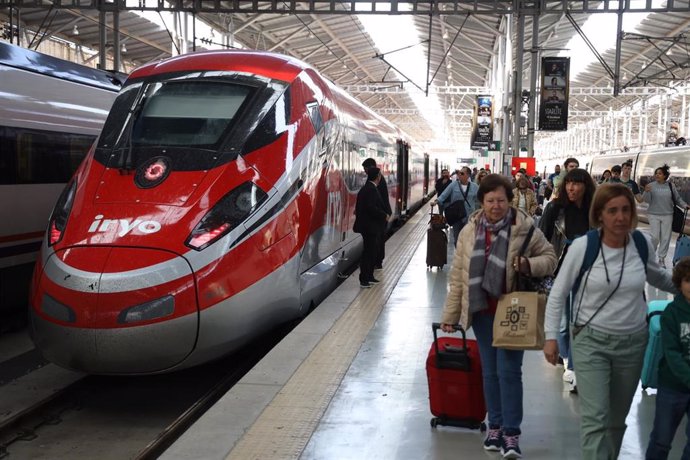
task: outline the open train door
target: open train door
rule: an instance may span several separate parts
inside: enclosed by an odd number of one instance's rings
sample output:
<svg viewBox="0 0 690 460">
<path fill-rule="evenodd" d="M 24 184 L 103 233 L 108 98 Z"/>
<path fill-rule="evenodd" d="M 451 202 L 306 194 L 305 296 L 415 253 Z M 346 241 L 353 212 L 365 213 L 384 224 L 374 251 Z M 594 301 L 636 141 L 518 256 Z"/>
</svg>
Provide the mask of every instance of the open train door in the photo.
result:
<svg viewBox="0 0 690 460">
<path fill-rule="evenodd" d="M 397 156 L 398 160 L 397 177 L 397 187 L 398 191 L 397 196 L 397 211 L 400 216 L 405 216 L 407 213 L 407 204 L 409 196 L 409 144 L 401 140 L 397 140 Z"/>
<path fill-rule="evenodd" d="M 430 161 L 429 156 L 426 152 L 424 155 L 424 173 L 423 192 L 425 199 L 429 194 L 430 172 Z"/>
</svg>

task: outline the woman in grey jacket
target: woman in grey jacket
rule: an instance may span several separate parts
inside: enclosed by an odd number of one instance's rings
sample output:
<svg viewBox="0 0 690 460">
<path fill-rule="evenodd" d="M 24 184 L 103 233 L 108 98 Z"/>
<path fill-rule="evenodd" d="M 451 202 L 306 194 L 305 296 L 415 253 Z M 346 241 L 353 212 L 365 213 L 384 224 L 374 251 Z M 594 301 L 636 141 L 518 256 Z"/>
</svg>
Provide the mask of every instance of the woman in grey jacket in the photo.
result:
<svg viewBox="0 0 690 460">
<path fill-rule="evenodd" d="M 646 319 L 647 306 L 643 295 L 646 282 L 668 292 L 677 292 L 672 282 L 670 273 L 658 265 L 651 242 L 645 237 L 648 257 L 645 267 L 632 233 L 637 224 L 636 204 L 631 190 L 623 184 L 603 184 L 596 190 L 590 210 L 590 225 L 599 229 L 598 250 L 595 261 L 583 275 L 572 303 L 571 341 L 572 355 L 577 371 L 581 421 L 581 445 L 583 460 L 617 459 L 626 427 L 625 420 L 640 378 L 648 335 Z M 547 361 L 555 366 L 558 356 L 557 340 L 562 311 L 584 264 L 588 236 L 575 238 L 566 255 L 548 298 L 546 313 L 544 354 Z"/>
<path fill-rule="evenodd" d="M 672 232 L 673 210 L 675 204 L 684 208 L 688 208 L 687 203 L 681 198 L 673 184 L 667 181 L 670 174 L 668 165 L 664 165 L 655 169 L 654 177 L 655 181 L 649 183 L 644 187 L 643 201 L 649 204 L 647 212 L 648 216 L 651 237 L 654 248 L 658 250 L 659 264 L 665 268 L 665 260 L 668 250 Z"/>
</svg>

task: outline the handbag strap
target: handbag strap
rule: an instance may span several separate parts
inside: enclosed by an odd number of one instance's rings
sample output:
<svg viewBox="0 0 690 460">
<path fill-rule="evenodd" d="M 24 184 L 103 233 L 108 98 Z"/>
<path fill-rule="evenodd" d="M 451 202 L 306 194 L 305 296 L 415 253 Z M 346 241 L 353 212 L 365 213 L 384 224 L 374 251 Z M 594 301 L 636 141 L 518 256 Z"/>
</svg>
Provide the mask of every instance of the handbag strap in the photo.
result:
<svg viewBox="0 0 690 460">
<path fill-rule="evenodd" d="M 673 192 L 673 188 L 671 182 L 669 182 L 667 183 L 671 192 L 671 196 L 674 206 L 678 206 L 677 203 L 675 196 L 675 195 Z"/>
<path fill-rule="evenodd" d="M 534 225 L 531 225 L 529 230 L 518 253 L 518 264 L 520 259 L 525 253 L 530 242 L 535 229 Z M 521 275 L 520 268 L 519 265 L 515 271 L 516 273 L 516 286 L 519 288 L 521 286 L 520 281 Z"/>
</svg>

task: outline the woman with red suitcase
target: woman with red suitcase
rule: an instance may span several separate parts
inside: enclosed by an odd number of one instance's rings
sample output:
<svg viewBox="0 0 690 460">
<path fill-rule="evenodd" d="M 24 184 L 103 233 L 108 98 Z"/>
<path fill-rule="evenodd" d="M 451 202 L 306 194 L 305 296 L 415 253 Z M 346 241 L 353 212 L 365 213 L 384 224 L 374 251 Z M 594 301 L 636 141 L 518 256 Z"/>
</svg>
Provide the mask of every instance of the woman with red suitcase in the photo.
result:
<svg viewBox="0 0 690 460">
<path fill-rule="evenodd" d="M 493 347 L 493 323 L 498 300 L 503 294 L 515 290 L 516 271 L 529 276 L 541 277 L 553 274 L 557 261 L 553 248 L 540 231 L 535 230 L 523 256 L 519 258 L 518 254 L 533 222 L 531 217 L 510 205 L 513 198 L 512 184 L 503 176 L 492 174 L 482 179 L 477 196 L 482 208 L 472 214 L 458 237 L 462 243 L 457 246 L 450 274 L 449 291 L 444 307 L 441 323 L 443 331 L 452 332 L 458 322 L 466 331 L 471 325 L 477 339 L 482 366 L 484 394 L 488 411 L 489 430 L 484 445 L 485 450 L 501 452 L 504 458 L 518 458 L 522 456 L 519 445 L 520 427 L 523 416 L 523 406 L 522 363 L 524 351 L 500 349 Z"/>
</svg>

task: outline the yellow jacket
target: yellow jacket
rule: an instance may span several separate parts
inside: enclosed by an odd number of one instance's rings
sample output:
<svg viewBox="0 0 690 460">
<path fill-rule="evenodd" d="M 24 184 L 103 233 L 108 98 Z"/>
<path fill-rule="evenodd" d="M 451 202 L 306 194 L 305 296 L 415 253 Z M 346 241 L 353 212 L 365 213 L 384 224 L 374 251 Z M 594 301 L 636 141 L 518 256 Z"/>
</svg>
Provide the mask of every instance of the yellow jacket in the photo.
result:
<svg viewBox="0 0 690 460">
<path fill-rule="evenodd" d="M 537 201 L 535 192 L 528 188 L 525 191 L 526 208 L 529 215 L 533 217 L 537 207 Z M 518 208 L 520 190 L 518 188 L 514 188 L 513 191 L 514 197 L 512 201 L 512 205 L 514 208 Z"/>
</svg>

